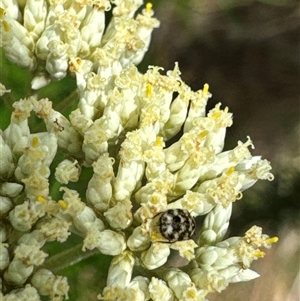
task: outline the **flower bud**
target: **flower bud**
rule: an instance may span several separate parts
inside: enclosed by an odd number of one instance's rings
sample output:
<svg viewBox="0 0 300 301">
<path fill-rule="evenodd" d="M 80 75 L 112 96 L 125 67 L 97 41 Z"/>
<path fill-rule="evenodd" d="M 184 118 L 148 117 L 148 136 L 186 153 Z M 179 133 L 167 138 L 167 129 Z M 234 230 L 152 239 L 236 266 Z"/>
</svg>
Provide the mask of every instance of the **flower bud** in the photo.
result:
<svg viewBox="0 0 300 301">
<path fill-rule="evenodd" d="M 146 301 L 150 299 L 150 296 L 148 287 L 149 283 L 149 279 L 145 277 L 139 276 L 137 276 L 133 278 L 129 285 L 129 287 L 137 285 L 140 291 L 143 295 L 141 300 L 145 300 Z M 138 300 L 140 300 L 139 298 Z"/>
<path fill-rule="evenodd" d="M 9 197 L 0 196 L 0 217 L 1 217 L 7 214 L 13 206 L 13 204 Z"/>
<path fill-rule="evenodd" d="M 109 208 L 104 214 L 105 217 L 111 228 L 119 230 L 123 230 L 129 227 L 132 221 L 132 212 L 131 214 L 132 205 L 131 201 L 127 199 L 125 199 L 125 200 L 117 202 L 117 204 L 113 207 Z"/>
<path fill-rule="evenodd" d="M 110 265 L 108 272 L 107 282 L 107 286 L 111 286 L 115 284 L 117 284 L 119 287 L 124 288 L 128 285 L 131 280 L 132 273 L 134 264 L 134 259 L 131 253 L 126 251 L 114 257 L 111 262 Z"/>
<path fill-rule="evenodd" d="M 0 226 L 0 243 L 1 243 L 5 242 L 8 238 L 8 232 L 5 226 L 1 223 Z"/>
<path fill-rule="evenodd" d="M 149 247 L 151 243 L 151 240 L 149 235 L 143 231 L 142 230 L 141 226 L 139 226 L 134 229 L 132 234 L 129 237 L 127 241 L 127 246 L 133 251 L 143 251 Z"/>
<path fill-rule="evenodd" d="M 223 239 L 223 238 L 226 233 L 229 224 L 229 220 L 231 216 L 232 208 L 232 202 L 225 208 L 221 205 L 217 205 L 206 217 L 203 224 L 201 231 L 199 232 L 198 243 L 200 245 L 214 245 Z"/>
<path fill-rule="evenodd" d="M 152 277 L 149 287 L 150 296 L 153 301 L 162 301 L 160 300 L 169 301 L 175 301 L 175 299 L 174 295 L 172 291 L 163 280 L 162 280 Z"/>
<path fill-rule="evenodd" d="M 36 288 L 31 286 L 30 284 L 26 284 L 25 288 L 20 288 L 12 290 L 12 291 L 5 295 L 4 299 L 2 300 L 17 300 L 24 301 L 28 300 L 33 301 L 39 301 L 41 300 L 37 290 Z M 0 292 L 0 297 L 2 297 L 2 295 Z"/>
<path fill-rule="evenodd" d="M 92 225 L 87 234 L 84 240 L 83 249 L 85 252 L 85 249 L 91 249 L 98 248 L 99 251 L 104 254 L 113 256 L 122 253 L 126 248 L 125 237 L 121 234 L 108 229 L 100 231 L 96 226 Z"/>
<path fill-rule="evenodd" d="M 100 232 L 99 237 L 98 245 L 97 247 L 101 253 L 108 255 L 117 255 L 119 254 L 126 249 L 126 245 L 124 236 L 121 234 L 108 229 Z"/>
<path fill-rule="evenodd" d="M 22 260 L 20 260 L 14 259 L 9 265 L 7 270 L 5 271 L 4 275 L 4 279 L 10 283 L 11 283 L 15 285 L 23 285 L 32 273 L 34 269 L 33 265 L 28 266 L 23 264 Z"/>
<path fill-rule="evenodd" d="M 169 244 L 161 243 L 152 243 L 152 244 L 148 250 L 144 251 L 141 255 L 141 259 L 143 264 L 147 269 L 151 270 L 159 267 L 166 263 L 167 259 L 170 254 L 170 249 L 168 245 Z"/>
<path fill-rule="evenodd" d="M 7 247 L 9 246 L 1 243 L 0 244 L 0 271 L 4 271 L 2 270 L 6 269 L 10 262 L 10 258 L 9 253 Z"/>
<path fill-rule="evenodd" d="M 98 230 L 100 231 L 104 229 L 104 223 L 98 218 L 97 217 L 95 213 L 90 207 L 86 206 L 83 210 L 83 211 L 73 217 L 74 226 L 84 235 L 88 232 L 92 225 L 97 225 Z"/>
<path fill-rule="evenodd" d="M 169 287 L 171 288 L 175 295 L 178 299 L 181 299 L 183 294 L 186 289 L 192 285 L 192 282 L 188 274 L 185 273 L 178 269 L 173 269 L 166 273 L 166 274 L 164 278 L 167 282 Z"/>
<path fill-rule="evenodd" d="M 111 182 L 114 177 L 114 173 L 113 168 L 114 158 L 109 157 L 108 153 L 101 155 L 98 160 L 93 163 L 93 167 L 94 173 L 91 179 L 88 184 L 88 187 L 86 192 L 86 196 L 88 201 L 93 207 L 102 212 L 106 211 L 109 207 L 110 202 L 112 197 L 112 186 Z"/>
<path fill-rule="evenodd" d="M 43 204 L 40 203 L 36 201 L 25 201 L 24 203 L 19 205 L 15 206 L 13 210 L 10 211 L 9 215 L 9 219 L 12 225 L 16 230 L 24 232 L 30 230 L 33 225 L 38 219 L 39 218 L 45 214 Z"/>
<path fill-rule="evenodd" d="M 62 276 L 55 276 L 50 270 L 42 269 L 41 269 L 36 271 L 33 275 L 31 279 L 31 283 L 36 287 L 41 295 L 57 296 L 57 298 L 62 299 L 62 295 L 63 296 L 67 299 L 68 299 L 68 294 L 69 286 L 67 282 L 67 278 Z"/>
<path fill-rule="evenodd" d="M 23 189 L 23 186 L 20 184 L 18 183 L 6 182 L 2 184 L 0 184 L 0 195 L 6 196 L 12 198 L 16 197 L 20 194 Z"/>
<path fill-rule="evenodd" d="M 14 171 L 15 167 L 13 161 L 13 155 L 10 148 L 6 143 L 2 137 L 2 135 L 0 135 L 0 150 L 1 154 L 0 161 L 0 178 L 2 179 L 6 179 L 10 178 Z"/>
</svg>

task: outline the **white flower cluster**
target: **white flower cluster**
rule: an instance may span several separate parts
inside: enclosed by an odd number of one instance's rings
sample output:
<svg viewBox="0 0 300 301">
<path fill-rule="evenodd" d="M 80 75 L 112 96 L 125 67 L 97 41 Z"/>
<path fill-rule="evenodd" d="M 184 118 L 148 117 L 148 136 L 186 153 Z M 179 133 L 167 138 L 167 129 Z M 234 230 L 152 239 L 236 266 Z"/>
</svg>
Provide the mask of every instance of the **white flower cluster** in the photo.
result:
<svg viewBox="0 0 300 301">
<path fill-rule="evenodd" d="M 254 226 L 242 237 L 223 239 L 228 227 L 233 202 L 241 198 L 244 190 L 250 187 L 259 179 L 273 180 L 269 162 L 251 154 L 249 150 L 253 145 L 249 137 L 231 150 L 223 151 L 226 130 L 232 123 L 232 115 L 219 104 L 207 113 L 206 104 L 211 95 L 206 83 L 203 89 L 195 92 L 181 80 L 178 65 L 162 76 L 160 67 L 150 66 L 145 74 L 141 74 L 136 67 L 143 57 L 149 44 L 152 30 L 160 24 L 153 16 L 152 6 L 149 2 L 139 15 L 136 11 L 142 4 L 143 0 L 29 0 L 25 1 L 2 0 L 0 10 L 1 45 L 6 56 L 13 62 L 33 72 L 32 89 L 37 90 L 53 80 L 59 80 L 69 73 L 75 75 L 79 97 L 78 108 L 70 113 L 69 119 L 53 109 L 51 101 L 31 96 L 15 102 L 10 124 L 0 134 L 0 232 L 1 300 L 40 300 L 40 296 L 47 295 L 51 300 L 58 301 L 68 297 L 69 286 L 65 277 L 56 276 L 42 265 L 48 256 L 43 249 L 44 243 L 54 241 L 65 242 L 73 232 L 82 237 L 82 250 L 95 250 L 113 256 L 108 273 L 106 286 L 98 299 L 105 300 L 157 301 L 164 300 L 206 300 L 207 293 L 223 291 L 229 283 L 254 279 L 258 274 L 249 269 L 251 262 L 265 255 L 259 248 L 268 247 L 278 240 L 261 233 L 261 228 Z M 56 156 L 63 152 L 69 157 L 57 165 L 55 173 L 56 185 L 60 183 L 63 196 L 59 201 L 51 197 L 50 166 Z M 80 196 L 78 192 L 67 188 L 68 182 L 78 182 L 82 167 L 93 169 L 93 175 L 88 181 L 86 194 Z M 167 263 L 171 250 L 177 250 L 187 263 L 183 268 L 174 268 Z M 46 132 L 32 133 L 28 120 L 34 114 L 45 122 Z M 198 216 L 206 215 L 203 226 L 193 235 Z M 105 11 L 112 9 L 112 17 L 105 29 Z M 10 91 L 0 84 L 1 95 Z"/>
</svg>

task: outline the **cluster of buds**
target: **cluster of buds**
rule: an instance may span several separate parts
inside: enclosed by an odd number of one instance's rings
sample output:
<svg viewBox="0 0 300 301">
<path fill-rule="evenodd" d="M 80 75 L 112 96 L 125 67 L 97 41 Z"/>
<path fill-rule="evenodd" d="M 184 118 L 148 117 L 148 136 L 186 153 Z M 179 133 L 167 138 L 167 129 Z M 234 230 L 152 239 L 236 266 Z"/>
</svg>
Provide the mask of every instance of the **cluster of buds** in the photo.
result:
<svg viewBox="0 0 300 301">
<path fill-rule="evenodd" d="M 74 233 L 82 238 L 81 251 L 93 250 L 112 257 L 105 286 L 97 299 L 104 300 L 160 301 L 191 300 L 204 301 L 209 293 L 222 291 L 231 283 L 254 279 L 259 275 L 249 268 L 252 261 L 264 256 L 261 247 L 269 248 L 278 238 L 264 235 L 260 227 L 254 226 L 241 237 L 234 237 L 223 240 L 229 224 L 233 203 L 242 198 L 242 193 L 260 179 L 273 180 L 269 162 L 251 154 L 249 149 L 253 144 L 249 137 L 231 150 L 223 151 L 226 128 L 232 125 L 232 114 L 219 103 L 207 113 L 206 105 L 211 95 L 207 83 L 201 90 L 193 91 L 181 79 L 178 64 L 164 75 L 161 68 L 151 65 L 143 75 L 136 66 L 142 59 L 148 47 L 153 28 L 160 26 L 149 3 L 138 12 L 143 0 L 97 0 L 93 1 L 53 0 L 33 0 L 21 1 L 5 0 L 0 7 L 1 46 L 7 58 L 16 64 L 32 71 L 32 88 L 35 93 L 14 103 L 10 125 L 0 133 L 0 217 L 0 239 L 1 300 L 39 300 L 45 295 L 54 301 L 67 300 L 69 287 L 66 277 L 56 276 L 46 264 L 49 255 L 44 250 L 44 244 L 53 241 L 64 242 Z M 39 99 L 37 90 L 55 80 L 59 80 L 69 74 L 75 77 L 79 96 L 77 108 L 67 117 L 52 108 L 52 102 L 46 98 Z M 81 183 L 80 174 L 85 167 L 92 170 L 92 177 L 82 180 L 88 183 L 84 196 L 67 186 L 71 182 Z M 31 131 L 29 119 L 34 115 L 43 120 L 46 129 L 42 132 Z M 185 266 L 175 268 L 168 261 L 172 249 L 185 259 Z M 51 193 L 57 185 L 63 193 L 62 199 Z M 50 167 L 56 159 L 64 157 L 52 173 Z M 111 9 L 112 16 L 106 29 L 106 11 Z M 203 225 L 197 225 L 197 216 L 205 216 Z M 11 92 L 1 84 L 0 95 Z"/>
</svg>

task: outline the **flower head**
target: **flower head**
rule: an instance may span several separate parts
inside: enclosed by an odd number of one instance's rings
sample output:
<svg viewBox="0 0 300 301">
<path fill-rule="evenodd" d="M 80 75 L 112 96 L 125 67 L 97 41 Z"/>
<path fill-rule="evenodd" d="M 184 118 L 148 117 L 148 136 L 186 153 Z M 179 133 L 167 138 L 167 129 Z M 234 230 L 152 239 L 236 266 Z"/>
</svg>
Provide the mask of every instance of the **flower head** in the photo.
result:
<svg viewBox="0 0 300 301">
<path fill-rule="evenodd" d="M 138 14 L 142 1 L 136 0 L 65 1 L 27 0 L 23 9 L 18 2 L 7 0 L 0 9 L 1 45 L 5 54 L 11 61 L 33 72 L 32 89 L 37 90 L 54 80 L 73 74 L 76 78 L 79 100 L 76 109 L 66 116 L 52 107 L 52 102 L 46 98 L 39 99 L 36 94 L 15 102 L 10 124 L 0 135 L 2 155 L 0 159 L 0 191 L 1 239 L 0 253 L 4 287 L 20 286 L 19 290 L 12 289 L 6 292 L 5 298 L 24 297 L 40 301 L 39 295 L 46 295 L 57 301 L 68 297 L 69 286 L 65 277 L 55 275 L 47 266 L 48 255 L 44 250 L 44 245 L 53 241 L 63 242 L 75 234 L 81 238 L 81 252 L 101 253 L 112 256 L 105 287 L 98 298 L 102 300 L 194 300 L 205 301 L 207 293 L 224 290 L 229 283 L 253 279 L 258 275 L 249 268 L 251 263 L 265 254 L 258 248 L 269 247 L 278 240 L 261 233 L 261 228 L 254 226 L 242 237 L 223 239 L 229 224 L 233 203 L 242 198 L 242 193 L 260 179 L 273 179 L 269 162 L 251 154 L 252 140 L 248 137 L 231 150 L 223 150 L 227 126 L 232 126 L 232 114 L 219 103 L 206 113 L 206 105 L 211 95 L 208 84 L 204 84 L 203 89 L 194 92 L 181 78 L 178 64 L 164 75 L 163 68 L 152 66 L 142 75 L 137 67 L 148 47 L 152 30 L 160 24 L 153 16 L 152 4 L 148 3 Z M 185 261 L 185 269 L 170 267 L 170 250 L 176 250 Z M 45 123 L 44 132 L 33 132 L 28 121 L 33 114 Z M 69 182 L 86 183 L 85 195 L 68 187 Z M 90 168 L 92 175 L 83 181 L 80 174 L 84 168 Z M 196 231 L 197 216 L 206 216 L 200 230 Z M 106 11 L 112 9 L 112 18 L 106 28 Z M 0 94 L 9 91 L 2 84 Z M 62 196 L 53 192 L 58 186 Z M 177 133 L 180 137 L 176 142 L 172 140 Z M 78 261 L 80 257 L 68 259 Z"/>
<path fill-rule="evenodd" d="M 7 57 L 16 64 L 31 70 L 36 74 L 32 81 L 32 89 L 38 89 L 47 84 L 53 79 L 59 80 L 67 75 L 69 67 L 74 71 L 80 71 L 82 59 L 90 61 L 95 65 L 89 71 L 97 71 L 97 64 L 100 68 L 106 66 L 101 75 L 109 79 L 115 71 L 121 71 L 126 65 L 140 63 L 149 45 L 152 29 L 159 26 L 159 22 L 152 17 L 153 13 L 150 3 L 140 14 L 134 15 L 143 2 L 134 0 L 120 1 L 112 1 L 115 6 L 112 10 L 113 16 L 109 26 L 105 31 L 106 12 L 112 8 L 111 2 L 107 0 L 95 1 L 50 1 L 42 0 L 38 1 L 28 0 L 25 4 L 21 22 L 19 16 L 21 12 L 19 5 L 13 1 L 4 1 L 0 16 L 2 37 L 1 44 Z M 102 60 L 99 52 L 101 52 Z"/>
</svg>

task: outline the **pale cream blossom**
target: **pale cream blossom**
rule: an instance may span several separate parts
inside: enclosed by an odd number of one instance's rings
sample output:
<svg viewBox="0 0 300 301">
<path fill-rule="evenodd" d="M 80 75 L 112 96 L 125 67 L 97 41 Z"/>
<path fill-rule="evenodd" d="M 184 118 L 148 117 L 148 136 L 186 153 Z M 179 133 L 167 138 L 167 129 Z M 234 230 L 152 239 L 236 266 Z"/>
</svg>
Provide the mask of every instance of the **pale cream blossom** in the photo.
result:
<svg viewBox="0 0 300 301">
<path fill-rule="evenodd" d="M 66 184 L 71 181 L 72 182 L 77 182 L 79 178 L 79 170 L 77 166 L 78 162 L 76 159 L 74 162 L 73 162 L 69 160 L 65 160 L 61 162 L 60 162 L 58 166 L 56 168 L 55 176 L 57 180 L 61 183 Z"/>
<path fill-rule="evenodd" d="M 13 290 L 4 296 L 2 293 L 3 292 L 0 292 L 0 296 L 1 300 L 6 301 L 17 300 L 24 301 L 28 300 L 37 301 L 41 301 L 40 296 L 36 288 L 32 286 L 29 284 L 28 284 L 23 288 L 18 288 Z"/>
<path fill-rule="evenodd" d="M 232 149 L 223 151 L 227 128 L 232 125 L 232 113 L 220 103 L 207 112 L 206 106 L 212 95 L 207 84 L 195 92 L 182 80 L 178 62 L 173 69 L 165 72 L 160 66 L 149 66 L 144 74 L 137 67 L 148 48 L 153 29 L 159 26 L 150 2 L 143 6 L 143 0 L 92 0 L 88 1 L 30 0 L 19 1 L 5 0 L 0 5 L 1 46 L 7 58 L 14 63 L 29 70 L 32 74 L 31 88 L 37 91 L 14 103 L 10 123 L 0 134 L 0 239 L 0 269 L 3 275 L 1 287 L 19 287 L 0 295 L 0 300 L 41 300 L 40 295 L 55 301 L 61 301 L 68 298 L 69 285 L 66 278 L 52 273 L 48 268 L 56 270 L 92 254 L 101 253 L 112 257 L 108 270 L 105 287 L 99 287 L 98 300 L 162 301 L 205 301 L 209 292 L 222 292 L 230 283 L 252 280 L 260 275 L 250 269 L 251 263 L 265 255 L 261 248 L 268 248 L 279 239 L 263 234 L 261 227 L 253 226 L 241 237 L 224 238 L 228 228 L 234 203 L 242 198 L 243 192 L 260 180 L 273 180 L 270 162 L 250 153 L 254 145 L 249 137 Z M 77 92 L 66 100 L 76 102 L 77 107 L 67 115 L 59 111 L 49 98 L 39 98 L 38 90 L 54 80 L 59 80 L 70 75 L 76 80 Z M 62 243 L 75 235 L 80 244 L 52 257 L 47 253 L 45 245 L 55 241 Z M 185 259 L 185 266 L 174 268 L 170 259 L 171 251 Z M 35 116 L 43 123 L 43 131 L 33 130 L 31 120 Z M 0 95 L 11 91 L 0 83 Z M 204 224 L 196 226 L 198 216 L 204 216 Z M 108 23 L 106 11 L 111 10 L 111 18 Z M 61 264 L 51 266 L 56 261 Z M 177 141 L 171 141 L 177 135 Z"/>
<path fill-rule="evenodd" d="M 6 89 L 6 87 L 2 84 L 0 82 L 0 96 L 2 96 L 6 93 L 10 93 L 12 91 L 10 89 Z"/>
<path fill-rule="evenodd" d="M 161 266 L 165 264 L 169 255 L 170 255 L 170 249 L 168 245 L 163 243 L 160 243 L 156 242 L 158 243 L 153 243 L 146 251 L 142 252 L 141 257 L 143 264 L 147 269 L 151 270 Z"/>
<path fill-rule="evenodd" d="M 10 262 L 8 247 L 8 245 L 6 244 L 0 243 L 0 269 L 1 271 L 5 270 L 8 266 Z"/>
<path fill-rule="evenodd" d="M 39 269 L 39 270 L 35 272 L 33 276 L 31 281 L 34 286 L 39 291 L 40 295 L 48 295 L 53 300 L 59 300 L 68 299 L 68 292 L 69 288 L 66 277 L 60 276 L 55 276 L 50 270 L 44 269 Z"/>
<path fill-rule="evenodd" d="M 131 253 L 125 251 L 119 255 L 115 256 L 112 261 L 109 268 L 108 273 L 107 282 L 107 286 L 112 286 L 116 283 L 119 287 L 123 288 L 127 287 L 130 283 L 133 270 L 134 263 L 134 259 Z"/>
<path fill-rule="evenodd" d="M 205 291 L 201 290 L 198 290 L 195 286 L 195 285 L 190 278 L 189 275 L 183 272 L 179 269 L 175 269 L 168 271 L 165 277 L 166 280 L 169 286 L 173 291 L 178 300 L 186 301 L 190 301 L 194 300 L 201 301 L 201 300 L 205 301 Z"/>
<path fill-rule="evenodd" d="M 151 299 L 154 301 L 164 300 L 169 301 L 174 301 L 175 299 L 173 291 L 168 287 L 165 281 L 152 277 L 149 286 L 149 290 Z"/>
</svg>

